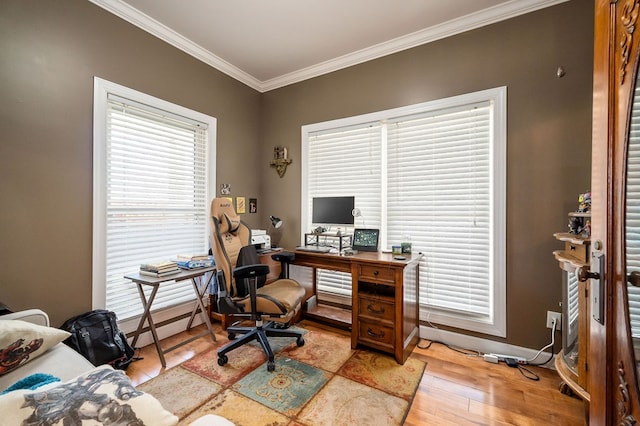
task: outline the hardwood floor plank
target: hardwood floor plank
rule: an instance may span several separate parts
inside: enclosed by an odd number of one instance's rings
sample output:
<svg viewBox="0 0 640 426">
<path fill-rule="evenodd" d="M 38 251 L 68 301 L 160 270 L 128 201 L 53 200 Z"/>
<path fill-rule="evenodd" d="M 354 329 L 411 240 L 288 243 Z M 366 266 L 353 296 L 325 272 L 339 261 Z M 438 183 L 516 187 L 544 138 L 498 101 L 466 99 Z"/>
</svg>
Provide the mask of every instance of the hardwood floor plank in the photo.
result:
<svg viewBox="0 0 640 426">
<path fill-rule="evenodd" d="M 428 413 L 435 414 L 440 407 L 445 406 L 455 411 L 468 411 L 470 402 L 469 398 L 452 393 L 433 387 L 429 375 L 425 374 L 412 403 L 412 409 L 414 408 Z"/>
</svg>

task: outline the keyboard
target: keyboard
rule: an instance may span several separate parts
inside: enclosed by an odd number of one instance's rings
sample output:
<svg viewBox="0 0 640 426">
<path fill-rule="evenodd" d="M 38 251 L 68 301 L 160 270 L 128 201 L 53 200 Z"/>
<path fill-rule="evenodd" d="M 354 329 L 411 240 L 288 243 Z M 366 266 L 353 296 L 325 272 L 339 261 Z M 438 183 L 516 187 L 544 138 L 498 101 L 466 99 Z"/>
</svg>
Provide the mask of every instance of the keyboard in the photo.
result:
<svg viewBox="0 0 640 426">
<path fill-rule="evenodd" d="M 297 245 L 296 250 L 303 251 L 321 253 L 328 253 L 330 252 L 332 248 L 327 246 L 320 246 L 310 245 L 308 246 L 298 246 Z"/>
</svg>

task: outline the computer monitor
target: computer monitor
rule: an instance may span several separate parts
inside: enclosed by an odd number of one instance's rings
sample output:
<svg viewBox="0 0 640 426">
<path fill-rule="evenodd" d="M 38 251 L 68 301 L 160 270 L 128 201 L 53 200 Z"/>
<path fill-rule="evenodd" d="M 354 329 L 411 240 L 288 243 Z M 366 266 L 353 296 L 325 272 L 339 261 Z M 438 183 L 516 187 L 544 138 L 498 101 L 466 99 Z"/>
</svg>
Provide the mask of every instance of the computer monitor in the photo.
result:
<svg viewBox="0 0 640 426">
<path fill-rule="evenodd" d="M 355 205 L 355 196 L 336 196 L 334 197 L 314 197 L 312 201 L 312 223 L 326 225 L 354 225 L 354 217 L 352 213 Z"/>
<path fill-rule="evenodd" d="M 363 251 L 378 252 L 379 229 L 355 229 L 354 231 L 352 248 L 359 251 Z"/>
</svg>

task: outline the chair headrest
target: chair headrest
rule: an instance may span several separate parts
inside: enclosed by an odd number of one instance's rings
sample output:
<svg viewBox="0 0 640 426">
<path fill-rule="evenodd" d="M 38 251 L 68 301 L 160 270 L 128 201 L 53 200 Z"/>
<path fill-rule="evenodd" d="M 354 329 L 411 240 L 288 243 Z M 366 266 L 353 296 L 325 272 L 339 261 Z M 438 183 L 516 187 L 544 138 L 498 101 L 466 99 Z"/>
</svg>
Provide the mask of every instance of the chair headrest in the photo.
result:
<svg viewBox="0 0 640 426">
<path fill-rule="evenodd" d="M 240 218 L 236 213 L 232 201 L 226 198 L 214 198 L 211 203 L 211 217 L 217 219 L 220 229 L 220 234 L 231 233 L 235 233 L 238 229 L 240 225 Z"/>
</svg>

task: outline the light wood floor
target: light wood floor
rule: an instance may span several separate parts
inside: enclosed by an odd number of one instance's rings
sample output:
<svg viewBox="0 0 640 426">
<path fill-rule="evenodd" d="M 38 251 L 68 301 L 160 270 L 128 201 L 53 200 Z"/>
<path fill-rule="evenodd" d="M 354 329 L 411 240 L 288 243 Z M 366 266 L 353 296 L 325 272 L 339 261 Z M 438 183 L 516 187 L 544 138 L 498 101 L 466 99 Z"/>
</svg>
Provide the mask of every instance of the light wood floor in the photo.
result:
<svg viewBox="0 0 640 426">
<path fill-rule="evenodd" d="M 429 349 L 416 348 L 411 356 L 427 361 L 427 366 L 405 422 L 405 426 L 435 425 L 586 425 L 584 405 L 581 400 L 560 393 L 558 389 L 561 380 L 554 370 L 530 366 L 528 367 L 540 376 L 540 381 L 532 381 L 522 376 L 518 369 L 509 367 L 504 364 L 490 364 L 480 358 L 470 357 L 434 343 Z M 131 364 L 126 373 L 135 384 L 140 384 L 164 372 L 153 344 L 141 349 L 138 354 L 144 358 Z M 164 355 L 169 369 L 214 346 L 210 338 L 203 337 Z M 163 341 L 163 347 L 170 347 L 187 335 L 194 335 L 204 331 L 203 325 Z M 216 333 L 224 336 L 218 323 L 213 325 Z M 419 346 L 427 345 L 426 341 L 421 341 Z"/>
</svg>

